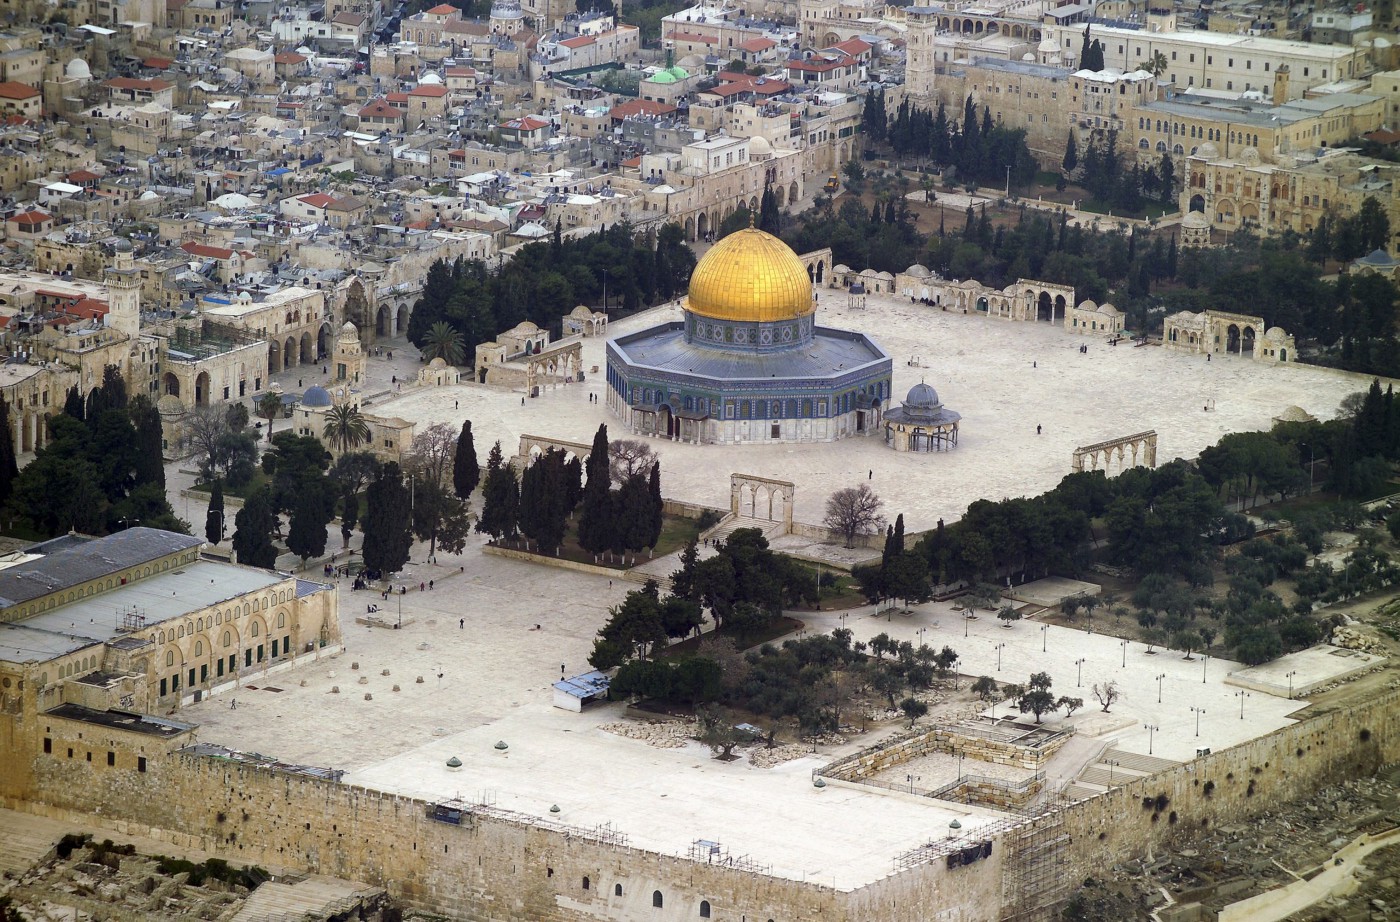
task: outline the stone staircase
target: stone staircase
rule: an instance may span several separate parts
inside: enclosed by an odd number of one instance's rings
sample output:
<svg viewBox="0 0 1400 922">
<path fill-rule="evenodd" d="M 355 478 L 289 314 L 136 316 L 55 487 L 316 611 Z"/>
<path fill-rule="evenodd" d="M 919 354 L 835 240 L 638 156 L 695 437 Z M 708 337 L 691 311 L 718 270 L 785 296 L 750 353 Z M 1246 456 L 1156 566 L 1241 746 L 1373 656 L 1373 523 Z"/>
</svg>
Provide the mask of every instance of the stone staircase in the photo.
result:
<svg viewBox="0 0 1400 922">
<path fill-rule="evenodd" d="M 323 919 L 344 914 L 377 901 L 385 893 L 382 889 L 370 887 L 360 883 L 315 875 L 299 876 L 266 883 L 254 890 L 232 922 L 297 922 L 306 918 Z"/>
<path fill-rule="evenodd" d="M 1171 760 L 1142 754 L 1111 749 L 1104 752 L 1097 761 L 1084 769 L 1075 781 L 1065 788 L 1066 796 L 1091 796 L 1127 782 L 1152 775 L 1181 764 Z"/>
<path fill-rule="evenodd" d="M 0 836 L 0 880 L 20 877 L 47 857 L 65 833 L 73 830 L 68 825 L 55 820 L 7 810 L 0 810 L 0 829 L 5 830 Z"/>
<path fill-rule="evenodd" d="M 700 535 L 702 543 L 717 539 L 721 542 L 736 530 L 747 528 L 756 528 L 770 540 L 785 534 L 785 525 L 781 522 L 776 522 L 766 519 L 744 516 L 731 515 L 727 516 L 711 529 Z"/>
</svg>

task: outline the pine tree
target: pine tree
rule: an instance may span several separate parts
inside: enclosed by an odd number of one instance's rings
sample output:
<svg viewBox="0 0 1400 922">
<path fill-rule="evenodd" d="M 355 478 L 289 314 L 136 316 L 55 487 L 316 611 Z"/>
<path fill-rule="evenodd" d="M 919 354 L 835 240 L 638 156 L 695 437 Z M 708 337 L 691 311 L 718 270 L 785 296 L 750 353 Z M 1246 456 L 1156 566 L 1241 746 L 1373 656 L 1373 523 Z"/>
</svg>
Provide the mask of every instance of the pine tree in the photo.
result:
<svg viewBox="0 0 1400 922">
<path fill-rule="evenodd" d="M 1092 49 L 1090 31 L 1090 26 L 1086 24 L 1083 36 L 1079 58 L 1080 69 L 1088 69 L 1091 59 Z"/>
<path fill-rule="evenodd" d="M 86 419 L 86 404 L 77 386 L 73 385 L 68 391 L 65 400 L 63 413 L 73 418 L 82 421 Z"/>
<path fill-rule="evenodd" d="M 774 194 L 771 187 L 765 187 L 760 203 L 760 211 L 757 225 L 759 229 L 776 236 L 781 233 L 781 218 Z"/>
<path fill-rule="evenodd" d="M 696 583 L 696 569 L 698 562 L 698 539 L 692 538 L 686 545 L 680 557 L 681 567 L 672 574 L 671 592 L 676 597 L 698 602 L 699 592 Z"/>
<path fill-rule="evenodd" d="M 205 526 L 206 541 L 217 546 L 223 539 L 224 526 L 225 506 L 221 480 L 216 479 L 211 489 Z"/>
<path fill-rule="evenodd" d="M 616 517 L 618 521 L 611 548 L 618 553 L 639 551 L 647 547 L 651 529 L 651 502 L 647 479 L 638 473 L 627 480 L 618 491 L 615 504 Z"/>
<path fill-rule="evenodd" d="M 480 479 L 480 470 L 475 450 L 470 419 L 464 422 L 458 438 L 453 467 L 453 485 L 456 496 L 463 500 L 467 500 L 476 488 Z"/>
<path fill-rule="evenodd" d="M 366 512 L 362 525 L 363 541 L 362 550 L 365 566 L 386 575 L 400 571 L 408 560 L 412 542 L 411 523 L 411 500 L 398 464 L 392 462 L 384 465 L 377 480 L 370 484 L 366 492 Z"/>
<path fill-rule="evenodd" d="M 270 492 L 264 487 L 248 498 L 236 517 L 232 547 L 238 563 L 268 569 L 274 568 L 278 554 L 271 537 L 277 523 L 276 517 L 273 511 Z"/>
<path fill-rule="evenodd" d="M 4 504 L 12 496 L 14 482 L 18 474 L 14 444 L 10 434 L 13 430 L 10 419 L 8 402 L 0 397 L 0 432 L 5 433 L 0 438 L 0 505 Z"/>
</svg>

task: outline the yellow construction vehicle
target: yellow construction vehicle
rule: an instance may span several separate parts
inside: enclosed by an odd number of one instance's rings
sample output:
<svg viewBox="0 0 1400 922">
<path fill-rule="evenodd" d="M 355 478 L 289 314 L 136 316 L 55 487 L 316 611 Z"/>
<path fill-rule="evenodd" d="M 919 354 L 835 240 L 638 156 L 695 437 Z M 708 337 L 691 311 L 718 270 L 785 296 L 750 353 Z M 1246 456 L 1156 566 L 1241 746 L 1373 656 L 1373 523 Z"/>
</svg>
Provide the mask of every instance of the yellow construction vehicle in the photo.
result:
<svg viewBox="0 0 1400 922">
<path fill-rule="evenodd" d="M 831 174 L 824 186 L 824 191 L 828 194 L 835 194 L 839 189 L 840 185 L 838 177 L 836 174 Z"/>
</svg>

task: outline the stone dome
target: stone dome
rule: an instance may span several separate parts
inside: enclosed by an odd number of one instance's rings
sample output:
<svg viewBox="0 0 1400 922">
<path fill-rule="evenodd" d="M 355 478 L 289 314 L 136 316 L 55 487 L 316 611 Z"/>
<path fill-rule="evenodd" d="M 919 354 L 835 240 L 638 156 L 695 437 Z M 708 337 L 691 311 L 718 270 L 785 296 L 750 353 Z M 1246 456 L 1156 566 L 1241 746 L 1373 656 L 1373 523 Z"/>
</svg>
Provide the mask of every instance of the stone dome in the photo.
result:
<svg viewBox="0 0 1400 922">
<path fill-rule="evenodd" d="M 130 240 L 124 237 L 117 239 L 114 243 L 113 248 L 115 252 L 124 253 L 132 253 L 134 248 Z"/>
<path fill-rule="evenodd" d="M 81 79 L 86 80 L 91 79 L 91 71 L 87 62 L 82 57 L 75 57 L 69 61 L 65 67 L 65 76 L 71 79 Z"/>
<path fill-rule="evenodd" d="M 447 367 L 446 360 L 439 356 L 431 360 L 428 365 L 428 369 L 442 369 Z"/>
<path fill-rule="evenodd" d="M 159 399 L 157 403 L 157 409 L 160 414 L 170 416 L 177 416 L 185 413 L 185 408 L 178 397 L 170 394 L 166 394 Z"/>
<path fill-rule="evenodd" d="M 1183 218 L 1182 223 L 1183 227 L 1194 228 L 1209 227 L 1209 221 L 1201 212 L 1191 211 Z"/>
<path fill-rule="evenodd" d="M 916 263 L 907 269 L 905 274 L 911 277 L 922 278 L 929 278 L 932 274 L 928 268 Z"/>
<path fill-rule="evenodd" d="M 908 393 L 904 402 L 906 407 L 913 408 L 935 408 L 941 405 L 936 391 L 933 387 L 921 382 L 913 387 Z"/>
<path fill-rule="evenodd" d="M 303 407 L 313 408 L 320 407 L 327 407 L 331 406 L 333 402 L 330 394 L 325 388 L 313 385 L 306 390 L 300 402 Z"/>
<path fill-rule="evenodd" d="M 777 237 L 752 227 L 731 234 L 718 242 L 701 258 L 692 275 L 689 288 L 688 307 L 690 312 L 713 319 L 736 321 L 767 322 L 793 319 L 813 312 L 812 285 L 805 266 L 792 249 Z"/>
<path fill-rule="evenodd" d="M 1198 147 L 1195 155 L 1203 160 L 1210 161 L 1216 160 L 1220 158 L 1220 153 L 1218 147 L 1212 142 L 1208 141 Z"/>
<path fill-rule="evenodd" d="M 422 75 L 419 81 L 419 86 L 440 85 L 444 82 L 440 76 L 433 72 L 429 72 Z"/>
<path fill-rule="evenodd" d="M 750 159 L 767 159 L 773 155 L 773 149 L 771 143 L 764 137 L 757 135 L 750 138 Z"/>
</svg>

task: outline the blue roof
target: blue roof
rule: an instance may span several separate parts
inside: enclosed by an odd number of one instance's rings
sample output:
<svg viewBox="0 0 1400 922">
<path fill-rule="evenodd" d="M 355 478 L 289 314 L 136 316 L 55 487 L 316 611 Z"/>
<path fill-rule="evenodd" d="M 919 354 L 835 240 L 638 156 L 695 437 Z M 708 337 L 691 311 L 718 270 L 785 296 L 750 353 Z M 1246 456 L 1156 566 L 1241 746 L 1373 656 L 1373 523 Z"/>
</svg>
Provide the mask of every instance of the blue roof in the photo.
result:
<svg viewBox="0 0 1400 922">
<path fill-rule="evenodd" d="M 597 670 L 552 683 L 554 688 L 576 698 L 584 700 L 605 695 L 609 689 L 610 678 Z"/>
<path fill-rule="evenodd" d="M 873 365 L 890 363 L 890 356 L 871 339 L 860 333 L 821 327 L 815 329 L 812 341 L 795 348 L 763 353 L 734 350 L 686 341 L 683 322 L 671 322 L 611 340 L 607 346 L 630 366 L 660 369 L 677 374 L 690 374 L 719 383 L 780 379 L 808 381 L 840 377 Z"/>
<path fill-rule="evenodd" d="M 271 176 L 281 176 L 292 172 L 290 168 L 284 167 L 279 167 L 271 170 L 265 171 L 265 174 Z"/>
</svg>

